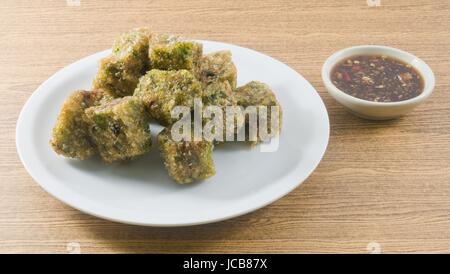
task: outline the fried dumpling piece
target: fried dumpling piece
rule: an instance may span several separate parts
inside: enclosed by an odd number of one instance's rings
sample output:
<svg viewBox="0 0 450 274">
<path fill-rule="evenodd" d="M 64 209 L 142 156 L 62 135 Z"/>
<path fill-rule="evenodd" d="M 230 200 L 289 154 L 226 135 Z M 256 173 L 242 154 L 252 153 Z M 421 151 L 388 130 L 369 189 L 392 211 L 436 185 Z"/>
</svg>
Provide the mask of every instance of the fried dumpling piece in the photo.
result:
<svg viewBox="0 0 450 274">
<path fill-rule="evenodd" d="M 236 97 L 235 99 L 232 88 L 227 80 L 226 82 L 214 82 L 204 88 L 202 96 L 203 104 L 207 106 L 210 105 L 214 105 L 222 107 L 233 106 L 237 105 Z"/>
<path fill-rule="evenodd" d="M 171 130 L 167 128 L 160 132 L 157 138 L 162 159 L 169 174 L 179 184 L 191 183 L 195 181 L 207 179 L 215 175 L 215 168 L 212 154 L 214 145 L 210 142 L 202 140 L 200 141 L 174 141 L 171 135 Z"/>
<path fill-rule="evenodd" d="M 215 140 L 215 144 L 221 143 L 227 139 L 227 136 L 231 136 L 233 138 L 237 134 L 244 124 L 245 120 L 243 115 L 239 112 L 233 112 L 233 109 L 230 107 L 237 107 L 237 101 L 234 95 L 234 93 L 228 81 L 217 81 L 211 83 L 204 88 L 202 98 L 204 108 L 205 107 L 212 106 L 216 106 L 220 108 L 222 115 L 223 124 L 221 130 L 222 128 L 222 141 L 218 140 Z M 212 119 L 204 118 L 204 123 L 206 123 Z M 216 133 L 217 127 L 216 125 L 213 132 Z"/>
<path fill-rule="evenodd" d="M 150 66 L 152 69 L 167 70 L 179 70 L 183 69 L 192 71 L 197 69 L 202 55 L 203 49 L 202 44 L 195 42 L 186 40 L 180 37 L 160 34 L 158 35 L 154 35 L 150 41 L 148 56 L 150 61 Z"/>
<path fill-rule="evenodd" d="M 199 70 L 195 73 L 204 87 L 205 86 L 217 81 L 221 82 L 228 81 L 233 91 L 236 87 L 237 79 L 237 70 L 232 60 L 232 55 L 230 51 L 218 51 L 203 56 L 200 62 Z"/>
<path fill-rule="evenodd" d="M 282 109 L 273 92 L 268 85 L 257 81 L 252 81 L 240 87 L 235 90 L 234 95 L 237 101 L 237 104 L 245 108 L 253 106 L 257 108 L 256 116 L 256 123 L 250 124 L 249 115 L 246 115 L 245 119 L 246 127 L 246 140 L 250 140 L 253 145 L 261 141 L 266 141 L 272 137 L 278 135 L 281 129 L 282 115 Z M 278 115 L 278 126 L 274 127 L 271 122 L 272 107 L 278 107 L 274 109 Z M 267 138 L 261 138 L 262 133 L 261 130 L 261 126 L 259 123 L 259 118 L 267 124 Z M 249 135 L 250 128 L 253 128 L 257 134 L 257 140 Z M 265 116 L 258 108 L 260 106 L 267 106 Z"/>
<path fill-rule="evenodd" d="M 52 137 L 50 143 L 55 152 L 66 157 L 77 158 L 83 160 L 88 158 L 96 154 L 96 148 L 89 136 L 88 127 L 84 119 L 84 112 L 86 108 L 97 105 L 112 99 L 101 90 L 89 91 L 81 91 L 76 91 L 68 98 L 64 102 L 52 133 Z"/>
<path fill-rule="evenodd" d="M 134 93 L 134 96 L 142 100 L 146 106 L 152 118 L 154 119 L 162 125 L 169 126 L 178 119 L 171 118 L 171 111 L 176 106 L 185 106 L 190 108 L 194 108 L 194 99 L 197 98 L 201 101 L 202 92 L 200 84 L 190 71 L 184 70 L 173 70 L 169 71 L 152 69 L 146 75 L 142 77 Z"/>
<path fill-rule="evenodd" d="M 151 32 L 145 28 L 138 28 L 123 34 L 116 39 L 114 43 L 111 55 L 101 60 L 98 73 L 93 83 L 94 89 L 102 89 L 109 93 L 112 97 L 122 97 L 132 95 L 140 78 L 149 68 L 148 50 L 149 46 L 149 41 L 152 36 Z"/>
<path fill-rule="evenodd" d="M 89 108 L 85 110 L 85 121 L 88 126 L 90 136 L 104 162 L 109 163 L 116 161 L 129 160 L 149 152 L 151 147 L 151 138 L 149 124 L 149 118 L 142 101 L 130 96 L 115 99 L 107 103 Z"/>
</svg>

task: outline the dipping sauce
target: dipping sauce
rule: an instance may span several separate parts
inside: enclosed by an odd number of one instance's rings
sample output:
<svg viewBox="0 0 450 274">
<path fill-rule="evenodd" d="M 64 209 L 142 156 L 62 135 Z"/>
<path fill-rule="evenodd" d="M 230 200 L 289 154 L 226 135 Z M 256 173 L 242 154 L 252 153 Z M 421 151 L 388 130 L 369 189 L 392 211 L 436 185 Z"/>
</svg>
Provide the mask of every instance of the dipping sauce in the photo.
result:
<svg viewBox="0 0 450 274">
<path fill-rule="evenodd" d="M 419 95 L 422 93 L 424 86 L 423 80 L 421 76 L 412 66 L 394 58 L 381 55 L 357 55 L 346 58 L 335 66 L 331 73 L 331 81 L 340 90 L 354 97 L 369 101 L 380 102 L 396 102 L 410 99 Z"/>
</svg>

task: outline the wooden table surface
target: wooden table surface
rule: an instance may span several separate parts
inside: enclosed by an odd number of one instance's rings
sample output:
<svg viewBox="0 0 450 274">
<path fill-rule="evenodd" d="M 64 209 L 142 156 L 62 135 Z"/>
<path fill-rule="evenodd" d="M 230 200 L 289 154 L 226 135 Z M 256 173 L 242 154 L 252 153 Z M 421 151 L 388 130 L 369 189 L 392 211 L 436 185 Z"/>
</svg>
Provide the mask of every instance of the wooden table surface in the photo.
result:
<svg viewBox="0 0 450 274">
<path fill-rule="evenodd" d="M 316 252 L 324 253 L 337 252 L 363 253 L 378 252 L 450 252 L 450 32 L 450 2 L 434 0 L 381 0 L 380 7 L 369 7 L 366 0 L 243 1 L 170 1 L 80 0 L 80 6 L 67 5 L 66 0 L 2 0 L 0 4 L 0 103 L 0 252 L 53 253 L 67 253 L 75 250 L 84 253 L 198 252 L 291 253 Z M 228 221 L 200 226 L 177 228 L 156 228 L 125 225 L 102 220 L 82 213 L 63 204 L 46 193 L 28 174 L 20 162 L 15 145 L 15 127 L 19 112 L 27 99 L 40 84 L 58 70 L 80 58 L 109 47 L 117 34 L 137 26 L 149 26 L 157 32 L 179 34 L 187 37 L 227 42 L 255 49 L 279 59 L 303 75 L 318 90 L 329 111 L 331 127 L 330 142 L 325 157 L 315 172 L 297 189 L 282 199 L 263 209 Z M 406 117 L 389 122 L 372 122 L 359 119 L 349 114 L 326 93 L 320 77 L 321 66 L 327 57 L 338 49 L 359 44 L 382 44 L 404 49 L 424 59 L 434 70 L 437 82 L 435 91 L 428 101 Z"/>
</svg>

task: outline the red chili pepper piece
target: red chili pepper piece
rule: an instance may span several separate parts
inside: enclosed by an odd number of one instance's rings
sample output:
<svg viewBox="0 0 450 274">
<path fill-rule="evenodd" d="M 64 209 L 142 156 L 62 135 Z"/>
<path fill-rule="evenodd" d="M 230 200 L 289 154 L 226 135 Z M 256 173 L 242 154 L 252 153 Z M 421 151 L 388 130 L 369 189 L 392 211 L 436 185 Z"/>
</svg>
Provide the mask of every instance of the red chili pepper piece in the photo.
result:
<svg viewBox="0 0 450 274">
<path fill-rule="evenodd" d="M 352 67 L 352 71 L 355 72 L 357 72 L 361 70 L 361 67 L 358 65 L 356 65 Z"/>
<path fill-rule="evenodd" d="M 347 73 L 349 72 L 343 72 L 343 76 L 344 80 L 348 82 L 351 81 L 351 78 L 349 74 Z"/>
</svg>

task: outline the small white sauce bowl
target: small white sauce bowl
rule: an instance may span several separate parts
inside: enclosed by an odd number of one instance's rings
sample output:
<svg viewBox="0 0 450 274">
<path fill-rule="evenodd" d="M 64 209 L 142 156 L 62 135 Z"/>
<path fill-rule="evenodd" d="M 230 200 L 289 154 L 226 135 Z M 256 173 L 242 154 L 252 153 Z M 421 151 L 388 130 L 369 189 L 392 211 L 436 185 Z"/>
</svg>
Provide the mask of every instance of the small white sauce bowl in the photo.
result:
<svg viewBox="0 0 450 274">
<path fill-rule="evenodd" d="M 401 50 L 384 46 L 366 45 L 347 48 L 339 51 L 330 56 L 325 62 L 322 68 L 322 80 L 329 94 L 352 113 L 362 118 L 374 120 L 384 120 L 396 118 L 404 115 L 412 110 L 426 99 L 432 93 L 435 86 L 435 77 L 430 67 L 423 61 L 419 58 L 411 54 Z M 397 59 L 409 64 L 419 72 L 424 82 L 424 88 L 421 94 L 417 96 L 407 100 L 395 102 L 377 102 L 360 99 L 347 94 L 336 87 L 331 80 L 331 72 L 335 65 L 347 58 L 356 55 L 383 55 Z"/>
</svg>

